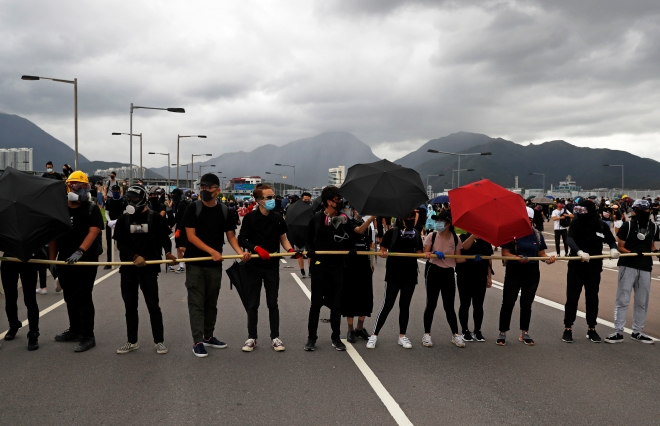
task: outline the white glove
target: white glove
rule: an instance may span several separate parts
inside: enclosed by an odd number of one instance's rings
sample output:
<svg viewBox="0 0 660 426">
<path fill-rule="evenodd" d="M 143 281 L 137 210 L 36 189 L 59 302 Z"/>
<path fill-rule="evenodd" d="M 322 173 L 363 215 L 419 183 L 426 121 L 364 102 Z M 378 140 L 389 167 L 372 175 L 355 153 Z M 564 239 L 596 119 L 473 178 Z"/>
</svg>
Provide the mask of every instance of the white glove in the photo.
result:
<svg viewBox="0 0 660 426">
<path fill-rule="evenodd" d="M 613 259 L 618 259 L 620 255 L 620 253 L 616 248 L 615 250 L 614 248 L 610 250 L 610 258 Z"/>
<path fill-rule="evenodd" d="M 577 253 L 582 259 L 583 262 L 589 262 L 590 258 L 590 255 L 581 250 L 580 249 Z"/>
<path fill-rule="evenodd" d="M 113 229 L 114 229 L 116 224 L 117 220 L 111 220 L 107 222 L 108 226 Z"/>
</svg>

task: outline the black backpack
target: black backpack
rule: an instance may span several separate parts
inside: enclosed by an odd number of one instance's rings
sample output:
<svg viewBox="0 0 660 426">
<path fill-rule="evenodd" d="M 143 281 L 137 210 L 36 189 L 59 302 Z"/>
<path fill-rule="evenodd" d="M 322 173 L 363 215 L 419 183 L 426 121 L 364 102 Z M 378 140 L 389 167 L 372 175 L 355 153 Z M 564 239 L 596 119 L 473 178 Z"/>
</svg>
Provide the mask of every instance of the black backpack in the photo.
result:
<svg viewBox="0 0 660 426">
<path fill-rule="evenodd" d="M 567 228 L 569 227 L 571 222 L 571 218 L 570 217 L 566 217 L 559 220 L 559 225 L 565 228 Z M 568 213 L 566 209 L 563 209 L 563 212 L 559 214 L 561 215 L 562 214 Z"/>
</svg>

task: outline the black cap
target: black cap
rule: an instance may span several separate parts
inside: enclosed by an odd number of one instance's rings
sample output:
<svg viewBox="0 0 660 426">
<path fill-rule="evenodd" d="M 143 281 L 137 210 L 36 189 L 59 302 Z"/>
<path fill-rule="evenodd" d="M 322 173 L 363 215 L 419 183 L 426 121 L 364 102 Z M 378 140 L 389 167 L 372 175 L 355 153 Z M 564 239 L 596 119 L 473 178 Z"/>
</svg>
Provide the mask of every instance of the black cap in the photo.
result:
<svg viewBox="0 0 660 426">
<path fill-rule="evenodd" d="M 208 173 L 204 175 L 203 175 L 201 179 L 200 180 L 200 185 L 204 184 L 207 185 L 215 185 L 219 186 L 221 184 L 217 175 L 212 173 Z"/>
<path fill-rule="evenodd" d="M 182 195 L 183 193 L 183 192 L 180 188 L 176 188 L 171 191 L 172 196 L 173 195 Z"/>
</svg>

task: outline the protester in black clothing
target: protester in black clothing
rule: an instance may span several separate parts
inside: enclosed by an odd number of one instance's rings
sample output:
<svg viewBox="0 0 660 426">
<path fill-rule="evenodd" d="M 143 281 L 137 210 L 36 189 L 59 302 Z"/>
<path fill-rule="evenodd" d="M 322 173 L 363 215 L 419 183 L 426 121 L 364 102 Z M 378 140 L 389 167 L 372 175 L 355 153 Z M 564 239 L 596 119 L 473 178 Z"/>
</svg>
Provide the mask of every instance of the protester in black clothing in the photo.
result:
<svg viewBox="0 0 660 426">
<path fill-rule="evenodd" d="M 386 258 L 385 291 L 384 301 L 376 318 L 373 334 L 369 337 L 366 347 L 373 350 L 376 346 L 377 337 L 395 303 L 397 296 L 399 296 L 399 335 L 398 344 L 407 349 L 413 348 L 406 334 L 409 317 L 409 308 L 418 279 L 418 264 L 416 258 L 404 257 L 388 257 L 388 251 L 400 253 L 421 253 L 423 246 L 421 237 L 414 227 L 415 214 L 411 213 L 407 218 L 397 219 L 396 226 L 385 232 L 380 245 L 381 258 Z"/>
<path fill-rule="evenodd" d="M 258 309 L 260 304 L 262 283 L 265 290 L 267 305 L 269 312 L 271 346 L 276 351 L 284 351 L 285 347 L 279 336 L 279 311 L 278 302 L 279 280 L 279 258 L 270 258 L 270 253 L 279 252 L 280 245 L 289 252 L 295 251 L 289 242 L 286 236 L 287 227 L 281 215 L 273 211 L 275 205 L 274 192 L 269 185 L 264 184 L 254 191 L 254 197 L 258 207 L 246 215 L 238 237 L 240 246 L 247 249 L 252 253 L 258 254 L 261 259 L 252 259 L 246 265 L 247 282 L 249 296 L 247 309 L 248 323 L 248 338 L 241 350 L 251 352 L 257 344 Z"/>
<path fill-rule="evenodd" d="M 63 180 L 63 178 L 62 174 L 55 172 L 54 173 L 53 164 L 50 160 L 46 164 L 46 171 L 42 176 L 42 177 L 56 180 Z"/>
<path fill-rule="evenodd" d="M 167 216 L 166 215 L 166 209 L 165 205 L 161 203 L 160 198 L 161 194 L 161 190 L 159 186 L 154 186 L 149 190 L 148 199 L 148 208 L 163 217 Z"/>
<path fill-rule="evenodd" d="M 148 265 L 145 261 L 161 260 L 163 250 L 168 260 L 175 261 L 176 257 L 171 254 L 172 245 L 169 237 L 170 231 L 163 217 L 147 208 L 147 194 L 143 187 L 133 184 L 126 193 L 127 204 L 127 213 L 122 214 L 116 221 L 114 238 L 117 242 L 121 262 L 133 262 L 135 266 L 121 266 L 119 271 L 121 275 L 120 283 L 122 297 L 126 311 L 127 335 L 127 343 L 117 350 L 117 354 L 125 354 L 139 348 L 138 339 L 138 305 L 139 289 L 141 289 L 149 312 L 152 331 L 155 347 L 158 354 L 164 354 L 168 352 L 164 344 L 164 330 L 161 310 L 159 306 L 158 283 L 159 265 Z"/>
<path fill-rule="evenodd" d="M 89 201 L 89 182 L 86 174 L 80 171 L 75 171 L 67 178 L 68 200 L 68 205 L 72 223 L 72 230 L 53 241 L 49 242 L 49 259 L 65 261 L 70 265 L 79 261 L 97 262 L 101 246 L 97 237 L 103 226 L 103 221 L 99 208 Z M 97 272 L 97 266 L 67 266 L 57 266 L 57 273 L 66 304 L 69 320 L 69 328 L 55 337 L 55 341 L 76 341 L 80 343 L 73 349 L 77 352 L 83 352 L 95 347 L 94 326 L 94 318 L 95 314 L 92 293 Z"/>
<path fill-rule="evenodd" d="M 568 244 L 570 248 L 570 256 L 580 256 L 582 260 L 570 260 L 568 264 L 565 312 L 564 321 L 565 328 L 563 333 L 562 340 L 568 343 L 573 343 L 572 326 L 576 318 L 578 303 L 583 286 L 585 290 L 586 318 L 588 327 L 587 336 L 592 342 L 601 343 L 601 338 L 595 330 L 597 322 L 599 303 L 598 295 L 602 269 L 602 259 L 591 259 L 590 256 L 602 255 L 603 243 L 607 244 L 610 248 L 610 256 L 615 259 L 619 257 L 616 241 L 607 224 L 599 218 L 596 204 L 588 200 L 583 200 L 574 209 L 575 219 L 571 222 L 568 232 Z"/>
<path fill-rule="evenodd" d="M 116 221 L 124 211 L 125 205 L 125 201 L 121 194 L 119 185 L 115 184 L 110 189 L 109 196 L 105 203 L 105 212 L 106 222 L 105 231 L 107 262 L 111 262 L 113 249 L 112 242 L 113 229 L 114 229 Z M 111 269 L 111 265 L 106 265 L 103 269 Z"/>
<path fill-rule="evenodd" d="M 342 290 L 341 307 L 342 316 L 346 317 L 348 328 L 347 341 L 354 344 L 357 338 L 367 339 L 371 336 L 364 328 L 364 323 L 366 316 L 371 316 L 373 308 L 373 292 L 371 258 L 367 256 L 352 256 L 347 259 Z M 352 208 L 348 225 L 351 230 L 349 234 L 349 247 L 358 251 L 370 251 L 372 239 L 371 224 L 377 218 L 373 215 L 365 221 L 359 215 L 357 211 Z M 354 317 L 358 317 L 357 326 L 354 330 Z"/>
<path fill-rule="evenodd" d="M 182 190 L 176 187 L 171 194 L 173 202 L 172 210 L 174 211 L 174 221 L 173 225 L 175 228 L 174 237 L 175 246 L 177 249 L 177 258 L 182 259 L 185 253 L 186 241 L 186 232 L 183 223 L 184 213 L 190 202 L 189 198 L 183 194 Z M 185 272 L 185 266 L 184 262 L 180 262 L 177 269 L 174 265 L 168 267 L 170 272 L 182 273 Z"/>
<path fill-rule="evenodd" d="M 63 171 L 62 173 L 63 179 L 66 179 L 72 174 L 73 170 L 70 165 L 66 164 L 64 164 L 63 167 Z"/>
<path fill-rule="evenodd" d="M 347 225 L 348 217 L 340 213 L 343 208 L 343 199 L 339 193 L 339 189 L 334 186 L 328 186 L 323 189 L 321 197 L 324 210 L 316 213 L 309 222 L 308 231 L 307 247 L 308 255 L 311 259 L 310 273 L 314 272 L 311 278 L 311 302 L 308 321 L 308 339 L 304 349 L 308 351 L 313 351 L 318 337 L 317 332 L 321 307 L 325 304 L 330 310 L 330 320 L 332 332 L 331 338 L 333 347 L 341 351 L 347 349 L 340 338 L 341 306 L 341 293 L 343 280 L 344 256 L 332 255 L 317 255 L 316 251 L 347 250 L 350 229 Z"/>
<path fill-rule="evenodd" d="M 307 192 L 303 192 L 301 195 L 301 201 L 306 204 L 311 204 L 312 202 L 311 198 L 312 198 L 311 194 Z M 304 258 L 300 256 L 297 260 L 299 268 L 301 272 L 301 276 L 305 279 Z M 310 267 L 311 261 L 309 257 L 307 258 L 308 262 L 308 268 Z M 294 247 L 297 249 L 302 249 L 302 247 Z"/>
<path fill-rule="evenodd" d="M 533 219 L 534 226 L 538 231 L 543 232 L 544 228 L 544 223 L 546 219 L 544 214 L 543 212 L 543 208 L 541 205 L 537 205 L 533 208 L 534 210 L 534 221 Z"/>
</svg>

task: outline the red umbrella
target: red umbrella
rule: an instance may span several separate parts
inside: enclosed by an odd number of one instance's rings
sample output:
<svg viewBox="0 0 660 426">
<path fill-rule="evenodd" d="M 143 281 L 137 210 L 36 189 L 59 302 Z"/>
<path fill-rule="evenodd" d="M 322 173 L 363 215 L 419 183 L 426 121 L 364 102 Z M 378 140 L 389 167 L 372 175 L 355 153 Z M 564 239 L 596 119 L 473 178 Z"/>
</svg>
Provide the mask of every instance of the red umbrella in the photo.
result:
<svg viewBox="0 0 660 426">
<path fill-rule="evenodd" d="M 458 227 L 476 235 L 495 246 L 500 246 L 515 239 L 530 235 L 533 231 L 527 214 L 525 202 L 521 196 L 506 189 L 488 180 L 484 179 L 450 191 L 449 193 L 453 224 Z"/>
</svg>

